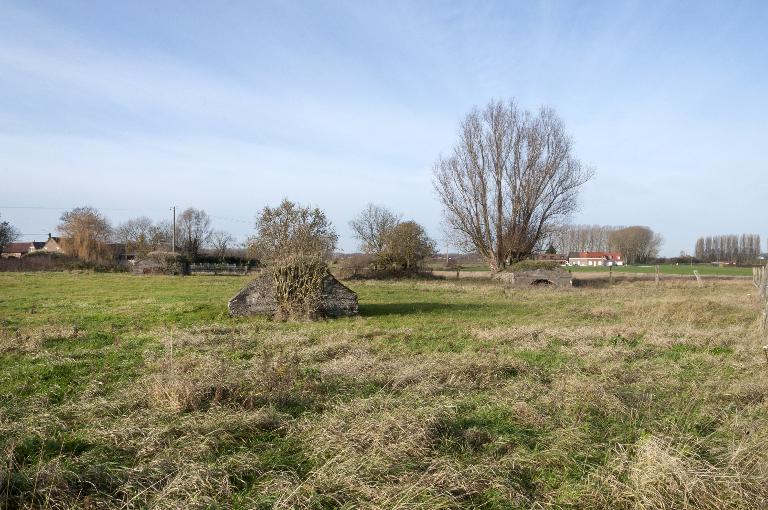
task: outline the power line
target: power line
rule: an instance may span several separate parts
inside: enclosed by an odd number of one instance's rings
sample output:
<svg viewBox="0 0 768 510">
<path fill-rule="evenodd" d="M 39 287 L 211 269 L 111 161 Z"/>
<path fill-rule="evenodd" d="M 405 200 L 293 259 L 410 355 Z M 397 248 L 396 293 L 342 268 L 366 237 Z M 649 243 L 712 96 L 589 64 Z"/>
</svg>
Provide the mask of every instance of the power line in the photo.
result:
<svg viewBox="0 0 768 510">
<path fill-rule="evenodd" d="M 42 210 L 52 210 L 56 211 L 74 209 L 71 207 L 58 207 L 36 206 L 0 206 L 0 209 L 19 209 Z M 126 208 L 110 208 L 94 207 L 95 209 L 109 211 L 142 211 L 142 209 Z"/>
<path fill-rule="evenodd" d="M 73 207 L 58 207 L 36 206 L 0 206 L 0 209 L 20 209 L 43 210 L 53 210 L 57 211 L 62 210 L 69 210 Z M 93 207 L 96 209 L 106 211 L 119 211 L 128 212 L 132 211 L 145 212 L 150 212 L 159 211 L 162 209 L 148 209 L 126 208 L 111 208 Z M 247 224 L 252 224 L 254 220 L 247 220 L 235 218 L 209 215 L 210 218 Z"/>
</svg>

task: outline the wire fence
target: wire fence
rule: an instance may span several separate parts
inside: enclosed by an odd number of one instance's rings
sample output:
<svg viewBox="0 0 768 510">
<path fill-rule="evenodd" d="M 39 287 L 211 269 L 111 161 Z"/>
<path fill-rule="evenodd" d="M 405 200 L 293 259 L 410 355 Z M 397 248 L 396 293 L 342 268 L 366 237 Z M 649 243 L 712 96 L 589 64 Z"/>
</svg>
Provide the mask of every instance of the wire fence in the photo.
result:
<svg viewBox="0 0 768 510">
<path fill-rule="evenodd" d="M 195 263 L 190 265 L 190 274 L 207 275 L 231 275 L 240 276 L 248 274 L 249 266 L 245 264 L 242 265 L 238 264 L 214 263 Z"/>
</svg>

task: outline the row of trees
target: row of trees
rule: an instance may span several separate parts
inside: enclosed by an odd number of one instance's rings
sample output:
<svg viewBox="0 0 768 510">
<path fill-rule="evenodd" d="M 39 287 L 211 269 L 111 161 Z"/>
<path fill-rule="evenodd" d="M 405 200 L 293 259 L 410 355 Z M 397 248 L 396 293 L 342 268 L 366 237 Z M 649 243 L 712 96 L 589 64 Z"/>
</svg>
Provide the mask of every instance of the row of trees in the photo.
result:
<svg viewBox="0 0 768 510">
<path fill-rule="evenodd" d="M 101 261 L 113 257 L 115 245 L 140 257 L 154 251 L 169 251 L 173 241 L 173 224 L 167 221 L 156 222 L 145 216 L 130 219 L 114 227 L 102 213 L 93 207 L 79 207 L 66 211 L 61 215 L 58 227 L 64 251 L 85 261 Z M 256 234 L 246 242 L 249 254 L 268 264 L 285 256 L 330 260 L 336 248 L 339 236 L 323 211 L 316 207 L 305 207 L 285 199 L 276 207 L 265 207 L 257 217 L 255 224 Z M 423 227 L 414 221 L 401 221 L 400 217 L 383 207 L 370 204 L 350 224 L 361 244 L 361 249 L 379 265 L 395 265 L 407 269 L 416 267 L 426 258 L 434 254 L 435 246 Z M 212 230 L 210 216 L 201 209 L 187 208 L 177 218 L 175 238 L 177 249 L 194 261 L 206 246 L 218 257 L 222 259 L 235 244 L 234 238 L 226 232 Z M 18 231 L 7 222 L 1 222 L 0 227 L 0 248 L 18 238 Z"/>
<path fill-rule="evenodd" d="M 177 220 L 175 236 L 176 246 L 172 246 L 174 237 L 173 224 L 168 221 L 156 222 L 145 216 L 130 219 L 114 227 L 104 215 L 93 207 L 79 207 L 65 212 L 61 215 L 58 230 L 61 236 L 64 251 L 86 261 L 104 260 L 114 256 L 114 244 L 120 245 L 126 252 L 140 257 L 152 251 L 169 251 L 175 248 L 193 260 L 197 259 L 204 247 L 209 247 L 217 257 L 223 258 L 234 243 L 234 238 L 226 232 L 213 230 L 211 226 L 211 219 L 205 211 L 193 208 L 182 211 Z"/>
<path fill-rule="evenodd" d="M 696 242 L 695 249 L 695 257 L 700 260 L 708 262 L 719 261 L 725 261 L 741 263 L 755 260 L 761 255 L 761 239 L 759 235 L 755 234 L 742 234 L 741 236 L 735 235 L 728 235 L 708 236 L 699 238 Z"/>
<path fill-rule="evenodd" d="M 336 249 L 338 237 L 334 227 L 323 211 L 316 207 L 302 206 L 285 199 L 276 207 L 265 207 L 256 218 L 256 234 L 249 241 L 249 249 L 260 261 L 269 264 L 287 257 L 309 259 L 329 260 Z M 414 221 L 402 221 L 400 217 L 384 207 L 369 204 L 350 224 L 363 252 L 371 257 L 370 263 L 380 266 L 395 266 L 405 269 L 414 269 L 426 258 L 434 254 L 435 244 L 428 236 L 423 227 Z"/>
<path fill-rule="evenodd" d="M 553 251 L 565 254 L 572 252 L 595 251 L 613 251 L 621 253 L 628 264 L 646 263 L 656 258 L 664 239 L 647 226 L 635 226 L 625 227 L 602 225 L 566 225 L 555 230 L 549 239 Z"/>
<path fill-rule="evenodd" d="M 620 227 L 602 225 L 567 225 L 554 229 L 549 238 L 550 246 L 554 247 L 556 253 L 567 254 L 571 252 L 602 251 L 609 251 L 609 234 Z"/>
</svg>

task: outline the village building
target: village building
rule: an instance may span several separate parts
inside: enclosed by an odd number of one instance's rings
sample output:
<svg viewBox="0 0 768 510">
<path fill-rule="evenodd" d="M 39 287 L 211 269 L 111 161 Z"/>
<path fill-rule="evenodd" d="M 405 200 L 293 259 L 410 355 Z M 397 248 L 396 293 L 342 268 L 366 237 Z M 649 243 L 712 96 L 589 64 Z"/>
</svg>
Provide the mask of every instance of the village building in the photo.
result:
<svg viewBox="0 0 768 510">
<path fill-rule="evenodd" d="M 575 266 L 624 266 L 624 261 L 622 255 L 617 252 L 571 252 L 568 257 L 568 264 Z"/>
<path fill-rule="evenodd" d="M 47 241 L 43 243 L 44 245 L 43 250 L 49 252 L 62 253 L 62 241 L 60 237 L 54 237 L 49 232 Z"/>
<path fill-rule="evenodd" d="M 9 243 L 4 247 L 2 252 L 0 255 L 3 258 L 19 258 L 27 254 L 42 250 L 45 244 L 41 242 L 30 241 L 28 242 L 19 242 Z"/>
<path fill-rule="evenodd" d="M 38 241 L 16 242 L 7 244 L 0 255 L 3 258 L 20 258 L 25 255 L 38 252 L 63 253 L 61 238 L 48 234 L 48 239 L 45 241 Z"/>
</svg>

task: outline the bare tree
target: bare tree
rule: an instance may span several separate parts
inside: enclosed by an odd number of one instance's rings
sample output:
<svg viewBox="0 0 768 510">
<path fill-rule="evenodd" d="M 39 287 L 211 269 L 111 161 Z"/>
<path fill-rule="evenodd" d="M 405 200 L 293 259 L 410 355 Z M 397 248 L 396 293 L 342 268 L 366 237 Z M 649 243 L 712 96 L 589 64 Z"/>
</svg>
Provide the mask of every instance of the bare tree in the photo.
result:
<svg viewBox="0 0 768 510">
<path fill-rule="evenodd" d="M 361 250 L 365 253 L 375 255 L 380 255 L 384 249 L 385 237 L 388 231 L 397 225 L 400 221 L 400 217 L 384 207 L 369 203 L 363 211 L 354 219 L 349 224 L 355 234 L 355 238 L 359 240 L 361 244 Z"/>
<path fill-rule="evenodd" d="M 602 225 L 569 225 L 558 226 L 550 235 L 549 240 L 555 247 L 559 253 L 566 254 L 570 252 L 599 251 L 607 251 L 609 248 L 608 237 L 611 232 L 622 227 Z"/>
<path fill-rule="evenodd" d="M 4 251 L 6 245 L 16 241 L 20 236 L 20 232 L 11 224 L 7 221 L 2 221 L 0 224 L 0 254 Z"/>
<path fill-rule="evenodd" d="M 177 222 L 179 234 L 177 240 L 188 257 L 193 260 L 197 258 L 202 247 L 210 238 L 211 233 L 210 218 L 207 213 L 203 210 L 192 208 L 188 208 L 181 213 Z"/>
<path fill-rule="evenodd" d="M 661 235 L 653 232 L 649 227 L 641 226 L 631 226 L 613 231 L 609 235 L 609 241 L 610 249 L 621 253 L 626 263 L 630 264 L 645 263 L 656 257 L 663 241 Z"/>
<path fill-rule="evenodd" d="M 468 251 L 475 250 L 483 256 L 492 270 L 501 270 L 511 262 L 525 257 L 577 208 L 578 189 L 592 177 L 593 172 L 585 168 L 575 156 L 571 139 L 566 133 L 562 122 L 552 109 L 543 107 L 535 114 L 519 110 L 514 101 L 506 103 L 492 101 L 483 110 L 473 109 L 461 123 L 459 140 L 450 157 L 440 157 L 434 167 L 434 186 L 443 205 L 445 220 L 455 235 L 457 244 Z"/>
<path fill-rule="evenodd" d="M 743 263 L 755 260 L 761 254 L 761 237 L 757 234 L 742 234 L 741 236 L 733 235 L 723 235 L 702 237 L 697 240 L 695 248 L 696 257 L 701 260 L 709 262 L 720 261 L 729 261 Z"/>
<path fill-rule="evenodd" d="M 61 215 L 58 230 L 62 238 L 62 248 L 64 252 L 87 261 L 93 261 L 104 260 L 110 256 L 108 244 L 112 234 L 112 230 L 109 221 L 99 211 L 92 207 L 79 207 L 65 212 Z"/>
<path fill-rule="evenodd" d="M 259 257 L 261 261 L 270 262 L 290 257 L 318 258 L 324 260 L 329 259 L 335 249 L 338 238 L 334 228 L 322 210 L 308 206 L 301 206 L 284 198 L 279 206 L 272 208 L 267 205 L 257 217 L 256 224 L 257 235 L 250 241 L 250 251 Z"/>
<path fill-rule="evenodd" d="M 162 248 L 168 242 L 168 234 L 166 225 L 162 224 L 155 224 L 151 218 L 145 217 L 132 218 L 122 223 L 115 229 L 114 234 L 115 239 L 124 245 L 126 252 L 133 253 L 142 256 L 148 253 Z"/>
<path fill-rule="evenodd" d="M 423 227 L 414 221 L 407 221 L 398 224 L 386 232 L 384 238 L 384 248 L 382 252 L 382 258 L 389 263 L 396 264 L 405 269 L 410 269 L 416 267 L 426 258 L 435 255 L 435 242 L 427 234 Z"/>
<path fill-rule="evenodd" d="M 227 232 L 223 231 L 215 231 L 211 234 L 210 243 L 216 255 L 220 260 L 224 260 L 229 249 L 235 242 L 234 237 Z"/>
</svg>

